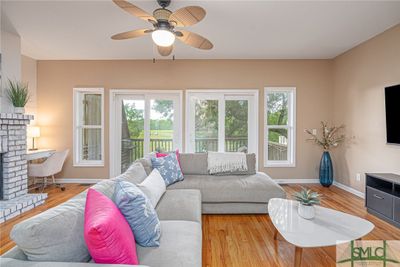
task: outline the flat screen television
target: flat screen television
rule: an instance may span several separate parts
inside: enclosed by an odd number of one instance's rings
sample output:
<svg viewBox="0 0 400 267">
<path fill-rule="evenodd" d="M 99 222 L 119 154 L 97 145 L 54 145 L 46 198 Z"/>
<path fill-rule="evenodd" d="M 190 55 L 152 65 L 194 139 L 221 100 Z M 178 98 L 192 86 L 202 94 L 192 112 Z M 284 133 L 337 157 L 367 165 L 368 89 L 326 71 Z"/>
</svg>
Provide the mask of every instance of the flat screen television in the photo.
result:
<svg viewBox="0 0 400 267">
<path fill-rule="evenodd" d="M 386 123 L 387 143 L 396 144 L 400 144 L 400 84 L 395 86 L 385 87 L 385 96 L 386 118 Z"/>
</svg>

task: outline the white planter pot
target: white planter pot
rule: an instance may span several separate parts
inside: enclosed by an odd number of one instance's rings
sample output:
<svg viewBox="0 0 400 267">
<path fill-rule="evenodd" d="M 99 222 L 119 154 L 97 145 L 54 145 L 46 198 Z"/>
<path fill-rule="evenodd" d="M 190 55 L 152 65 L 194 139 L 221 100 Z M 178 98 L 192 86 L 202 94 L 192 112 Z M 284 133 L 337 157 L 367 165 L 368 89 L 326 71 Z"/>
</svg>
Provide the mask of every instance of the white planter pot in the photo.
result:
<svg viewBox="0 0 400 267">
<path fill-rule="evenodd" d="M 25 108 L 23 107 L 14 107 L 14 112 L 20 114 L 24 114 L 25 112 Z"/>
<path fill-rule="evenodd" d="M 299 203 L 298 208 L 298 212 L 299 216 L 300 216 L 305 219 L 313 219 L 315 216 L 315 210 L 314 206 L 307 206 Z"/>
</svg>

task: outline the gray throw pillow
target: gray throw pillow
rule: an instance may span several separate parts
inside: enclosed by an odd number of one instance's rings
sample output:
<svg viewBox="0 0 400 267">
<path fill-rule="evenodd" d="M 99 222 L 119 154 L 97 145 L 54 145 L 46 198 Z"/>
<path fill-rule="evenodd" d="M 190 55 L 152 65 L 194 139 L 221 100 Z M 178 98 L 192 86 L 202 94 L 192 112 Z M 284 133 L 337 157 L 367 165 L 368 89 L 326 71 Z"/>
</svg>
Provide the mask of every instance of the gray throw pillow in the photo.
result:
<svg viewBox="0 0 400 267">
<path fill-rule="evenodd" d="M 151 158 L 155 158 L 156 156 L 156 154 L 152 152 L 146 155 L 142 158 L 136 160 L 135 162 L 141 163 L 145 170 L 147 175 L 148 175 L 152 172 L 153 168 L 152 165 Z"/>
<path fill-rule="evenodd" d="M 11 238 L 26 255 L 29 261 L 75 262 L 87 262 L 91 258 L 84 239 L 84 210 L 86 199 L 82 198 L 80 199 L 72 199 L 54 208 L 45 211 L 35 216 L 17 224 L 13 228 L 10 234 Z"/>
<path fill-rule="evenodd" d="M 148 175 L 143 165 L 139 162 L 135 162 L 131 164 L 131 165 L 125 172 L 120 175 L 116 177 L 116 179 L 123 180 L 136 184 L 143 182 Z"/>
</svg>

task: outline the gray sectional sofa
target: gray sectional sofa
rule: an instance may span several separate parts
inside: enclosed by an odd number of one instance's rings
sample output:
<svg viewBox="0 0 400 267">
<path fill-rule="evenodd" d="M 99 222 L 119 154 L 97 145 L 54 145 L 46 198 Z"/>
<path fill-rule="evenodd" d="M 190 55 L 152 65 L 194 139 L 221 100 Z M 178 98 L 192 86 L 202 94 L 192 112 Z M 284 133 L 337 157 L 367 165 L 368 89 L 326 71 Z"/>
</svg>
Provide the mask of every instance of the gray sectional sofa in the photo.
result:
<svg viewBox="0 0 400 267">
<path fill-rule="evenodd" d="M 207 170 L 207 154 L 180 154 L 181 167 L 184 174 L 184 180 L 169 186 L 157 205 L 156 210 L 161 221 L 161 229 L 162 233 L 159 248 L 145 248 L 137 245 L 137 253 L 141 266 L 163 267 L 168 266 L 181 266 L 200 267 L 202 263 L 202 238 L 201 213 L 267 213 L 267 203 L 270 198 L 279 197 L 285 198 L 285 193 L 283 189 L 264 173 L 256 172 L 254 155 L 247 155 L 248 171 L 239 173 L 227 173 L 220 175 L 208 175 Z M 83 217 L 86 195 L 86 191 L 58 206 L 26 220 L 16 225 L 11 232 L 11 238 L 18 241 L 18 245 L 0 257 L 0 266 L 5 267 L 46 266 L 67 267 L 113 266 L 124 266 L 113 264 L 96 264 L 91 261 L 83 237 Z M 135 183 L 140 183 L 151 171 L 151 161 L 149 156 L 137 161 L 140 165 L 144 167 L 143 174 L 128 171 L 116 178 L 101 182 L 91 187 L 112 198 L 116 179 L 122 179 Z"/>
</svg>

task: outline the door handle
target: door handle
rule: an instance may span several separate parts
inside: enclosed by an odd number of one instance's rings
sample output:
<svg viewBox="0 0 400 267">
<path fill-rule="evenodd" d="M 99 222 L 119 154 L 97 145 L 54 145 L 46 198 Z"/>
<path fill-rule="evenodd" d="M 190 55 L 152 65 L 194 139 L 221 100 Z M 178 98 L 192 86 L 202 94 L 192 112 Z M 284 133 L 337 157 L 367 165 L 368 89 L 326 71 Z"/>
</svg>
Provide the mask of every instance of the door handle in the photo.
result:
<svg viewBox="0 0 400 267">
<path fill-rule="evenodd" d="M 383 197 L 382 197 L 376 194 L 373 195 L 373 196 L 378 199 L 382 200 L 385 198 Z"/>
</svg>

